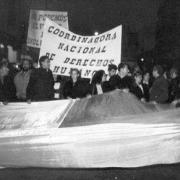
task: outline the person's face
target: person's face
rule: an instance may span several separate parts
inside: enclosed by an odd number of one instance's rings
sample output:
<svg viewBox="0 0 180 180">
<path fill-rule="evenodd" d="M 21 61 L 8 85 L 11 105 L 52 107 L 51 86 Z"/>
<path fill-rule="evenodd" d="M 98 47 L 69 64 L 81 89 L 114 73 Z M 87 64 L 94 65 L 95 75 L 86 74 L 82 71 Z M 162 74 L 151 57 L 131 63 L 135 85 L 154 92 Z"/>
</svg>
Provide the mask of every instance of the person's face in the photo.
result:
<svg viewBox="0 0 180 180">
<path fill-rule="evenodd" d="M 42 62 L 42 67 L 45 69 L 50 69 L 50 60 L 48 59 L 44 59 L 46 60 Z"/>
<path fill-rule="evenodd" d="M 146 73 L 143 78 L 144 78 L 144 80 L 148 82 L 150 79 L 150 74 L 148 73 Z"/>
<path fill-rule="evenodd" d="M 107 77 L 108 76 L 104 73 L 102 77 L 102 82 L 105 82 Z"/>
<path fill-rule="evenodd" d="M 109 76 L 111 77 L 115 75 L 116 73 L 116 71 L 117 70 L 113 69 L 109 71 Z"/>
<path fill-rule="evenodd" d="M 28 62 L 27 60 L 23 62 L 23 70 L 28 71 L 30 69 L 30 65 L 29 60 Z"/>
<path fill-rule="evenodd" d="M 137 84 L 140 84 L 142 81 L 142 75 L 139 75 L 135 77 L 135 80 Z"/>
<path fill-rule="evenodd" d="M 175 72 L 170 72 L 171 79 L 175 79 L 177 77 L 177 73 Z"/>
<path fill-rule="evenodd" d="M 1 68 L 1 73 L 3 76 L 7 76 L 9 72 L 9 68 L 5 66 Z"/>
<path fill-rule="evenodd" d="M 156 78 L 159 76 L 158 71 L 155 69 L 154 68 L 152 75 L 153 73 L 153 77 Z"/>
<path fill-rule="evenodd" d="M 72 71 L 71 76 L 71 77 L 74 83 L 75 82 L 76 82 L 79 76 L 78 72 L 76 71 Z"/>
<path fill-rule="evenodd" d="M 125 66 L 123 69 L 124 75 L 128 75 L 129 71 L 128 66 Z"/>
</svg>

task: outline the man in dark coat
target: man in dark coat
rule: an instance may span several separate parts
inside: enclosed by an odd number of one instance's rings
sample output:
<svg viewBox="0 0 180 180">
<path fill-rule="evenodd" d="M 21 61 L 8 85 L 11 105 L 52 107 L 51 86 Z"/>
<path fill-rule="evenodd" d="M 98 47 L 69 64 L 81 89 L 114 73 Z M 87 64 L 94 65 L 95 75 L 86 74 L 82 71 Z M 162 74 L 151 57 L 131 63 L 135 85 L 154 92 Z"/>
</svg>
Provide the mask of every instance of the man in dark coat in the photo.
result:
<svg viewBox="0 0 180 180">
<path fill-rule="evenodd" d="M 161 66 L 158 65 L 153 68 L 153 75 L 155 79 L 152 86 L 150 90 L 150 101 L 158 103 L 166 103 L 168 99 L 168 81 L 164 78 L 163 74 L 163 70 Z"/>
<path fill-rule="evenodd" d="M 54 97 L 54 81 L 53 77 L 52 72 L 50 69 L 50 61 L 47 56 L 43 56 L 39 59 L 40 67 L 41 68 L 35 69 L 33 70 L 30 77 L 29 83 L 27 89 L 27 98 L 28 102 L 35 101 L 39 101 L 52 100 Z"/>
<path fill-rule="evenodd" d="M 109 81 L 106 82 L 108 91 L 110 91 L 114 90 L 118 88 L 118 78 L 116 74 L 117 68 L 117 66 L 113 64 L 111 64 L 108 66 L 109 78 L 110 76 Z"/>
<path fill-rule="evenodd" d="M 126 90 L 124 91 L 129 91 L 131 89 L 132 83 L 133 82 L 131 77 L 129 75 L 129 69 L 128 65 L 124 63 L 120 63 L 118 66 L 118 73 L 117 75 L 113 75 L 110 79 L 109 82 L 111 89 L 112 90 L 117 89 Z"/>
</svg>

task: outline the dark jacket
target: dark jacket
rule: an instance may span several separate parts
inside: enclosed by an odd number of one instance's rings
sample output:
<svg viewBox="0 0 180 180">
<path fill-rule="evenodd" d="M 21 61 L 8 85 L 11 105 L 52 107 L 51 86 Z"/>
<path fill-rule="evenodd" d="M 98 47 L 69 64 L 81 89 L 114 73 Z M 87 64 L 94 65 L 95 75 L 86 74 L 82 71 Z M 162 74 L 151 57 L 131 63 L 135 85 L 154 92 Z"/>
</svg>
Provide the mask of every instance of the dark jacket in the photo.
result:
<svg viewBox="0 0 180 180">
<path fill-rule="evenodd" d="M 34 69 L 31 74 L 29 82 L 27 89 L 27 99 L 30 99 L 36 101 L 52 100 L 54 96 L 54 81 L 52 73 L 52 71 L 50 70 L 46 71 L 48 70 L 41 68 L 37 69 Z"/>
<path fill-rule="evenodd" d="M 112 90 L 110 91 L 117 89 L 131 89 L 132 85 L 132 81 L 133 82 L 131 77 L 127 76 L 126 76 L 123 78 L 122 79 L 119 75 L 115 75 L 111 77 L 108 82 L 109 82 L 109 90 Z"/>
<path fill-rule="evenodd" d="M 169 88 L 169 102 L 171 102 L 175 100 L 176 99 L 180 99 L 180 78 L 178 77 L 176 78 L 171 80 Z"/>
<path fill-rule="evenodd" d="M 87 94 L 91 94 L 88 92 L 91 90 L 88 90 L 89 87 L 87 83 L 82 81 L 83 80 L 78 79 L 76 83 L 75 82 L 74 84 L 72 80 L 67 81 L 64 85 L 63 90 L 63 94 L 64 98 L 68 98 L 69 97 L 73 99 L 86 97 Z"/>
<path fill-rule="evenodd" d="M 110 78 L 108 82 L 109 84 L 109 90 L 111 91 L 119 88 L 119 76 L 117 75 L 115 75 L 111 77 Z"/>
<path fill-rule="evenodd" d="M 139 86 L 135 84 L 131 87 L 130 91 L 139 99 L 140 99 L 144 98 L 145 100 L 145 96 L 144 89 L 143 85 L 140 86 L 142 86 L 142 90 Z"/>
<path fill-rule="evenodd" d="M 129 91 L 132 87 L 133 81 L 131 77 L 130 76 L 126 76 L 123 78 L 122 78 L 118 75 L 119 80 L 118 81 L 118 88 L 121 89 L 129 89 Z"/>
<path fill-rule="evenodd" d="M 166 103 L 168 99 L 168 81 L 162 76 L 156 79 L 155 80 L 150 90 L 150 101 L 154 101 L 158 103 Z"/>
<path fill-rule="evenodd" d="M 3 84 L 0 80 L 0 101 L 15 101 L 16 97 L 16 91 L 12 78 L 10 76 L 6 76 L 4 79 L 4 83 Z"/>
</svg>

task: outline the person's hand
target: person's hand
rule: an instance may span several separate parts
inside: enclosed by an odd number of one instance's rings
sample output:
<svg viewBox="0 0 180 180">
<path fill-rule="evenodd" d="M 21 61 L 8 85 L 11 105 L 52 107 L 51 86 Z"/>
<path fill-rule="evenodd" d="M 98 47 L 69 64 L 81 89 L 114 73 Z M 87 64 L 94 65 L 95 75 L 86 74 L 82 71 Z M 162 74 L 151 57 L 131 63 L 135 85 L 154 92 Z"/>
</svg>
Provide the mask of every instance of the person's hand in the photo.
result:
<svg viewBox="0 0 180 180">
<path fill-rule="evenodd" d="M 141 102 L 145 102 L 147 101 L 143 98 L 141 98 Z"/>
<path fill-rule="evenodd" d="M 177 105 L 179 101 L 178 100 L 174 100 L 171 104 L 174 106 L 176 106 Z"/>
<path fill-rule="evenodd" d="M 156 101 L 151 101 L 150 103 L 154 105 L 158 104 L 157 103 Z"/>
<path fill-rule="evenodd" d="M 89 94 L 85 97 L 88 99 L 89 99 L 93 96 Z"/>
<path fill-rule="evenodd" d="M 26 103 L 31 104 L 31 100 L 30 99 L 26 101 L 28 102 Z"/>
<path fill-rule="evenodd" d="M 126 89 L 121 90 L 125 93 L 129 93 L 129 89 L 126 88 Z"/>
<path fill-rule="evenodd" d="M 4 104 L 2 105 L 8 105 L 8 101 L 1 102 Z"/>
</svg>

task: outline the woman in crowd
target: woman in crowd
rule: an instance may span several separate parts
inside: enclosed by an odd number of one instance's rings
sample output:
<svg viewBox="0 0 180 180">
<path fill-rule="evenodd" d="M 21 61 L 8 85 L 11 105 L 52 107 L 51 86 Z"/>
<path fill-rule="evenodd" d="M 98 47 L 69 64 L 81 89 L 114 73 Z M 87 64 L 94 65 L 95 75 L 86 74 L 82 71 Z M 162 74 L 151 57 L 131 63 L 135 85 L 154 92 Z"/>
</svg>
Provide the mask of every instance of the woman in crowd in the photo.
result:
<svg viewBox="0 0 180 180">
<path fill-rule="evenodd" d="M 70 76 L 70 80 L 69 80 L 64 84 L 63 91 L 63 97 L 66 99 L 77 99 L 85 97 L 89 94 L 88 88 L 88 84 L 87 84 L 81 80 L 80 75 L 80 73 L 78 69 L 71 69 Z"/>
<path fill-rule="evenodd" d="M 142 73 L 140 72 L 136 72 L 133 77 L 134 79 L 133 85 L 132 86 L 131 91 L 136 97 L 142 101 L 145 101 L 145 96 L 144 89 L 142 83 Z"/>
<path fill-rule="evenodd" d="M 105 85 L 106 86 L 105 84 L 104 84 L 106 80 L 106 75 L 104 70 L 101 70 L 97 71 L 94 75 L 92 79 L 91 86 L 91 93 L 92 95 L 103 94 L 105 92 L 107 92 L 106 89 Z"/>
<path fill-rule="evenodd" d="M 147 102 L 148 100 L 149 102 L 149 91 L 151 86 L 150 77 L 150 73 L 149 72 L 145 72 L 143 75 L 142 86 L 143 84 L 144 92 L 144 96 Z"/>
</svg>

